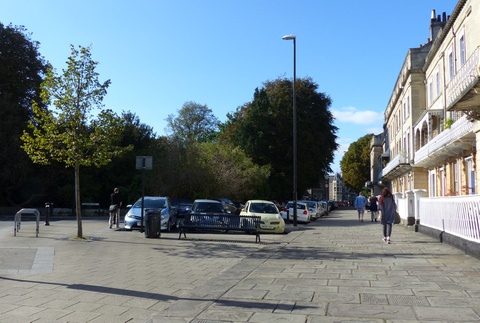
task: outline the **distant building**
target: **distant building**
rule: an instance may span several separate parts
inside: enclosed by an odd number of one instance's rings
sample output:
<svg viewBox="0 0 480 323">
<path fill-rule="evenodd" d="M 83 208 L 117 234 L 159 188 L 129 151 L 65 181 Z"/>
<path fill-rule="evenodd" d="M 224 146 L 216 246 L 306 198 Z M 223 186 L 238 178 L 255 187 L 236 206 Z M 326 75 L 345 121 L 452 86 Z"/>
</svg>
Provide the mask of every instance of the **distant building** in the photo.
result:
<svg viewBox="0 0 480 323">
<path fill-rule="evenodd" d="M 322 180 L 318 188 L 313 188 L 308 191 L 312 199 L 324 200 L 343 201 L 349 201 L 353 198 L 354 199 L 356 195 L 354 192 L 352 195 L 347 187 L 343 185 L 343 181 L 342 177 L 340 173 L 336 173 L 336 174 L 328 176 L 328 180 Z"/>
</svg>

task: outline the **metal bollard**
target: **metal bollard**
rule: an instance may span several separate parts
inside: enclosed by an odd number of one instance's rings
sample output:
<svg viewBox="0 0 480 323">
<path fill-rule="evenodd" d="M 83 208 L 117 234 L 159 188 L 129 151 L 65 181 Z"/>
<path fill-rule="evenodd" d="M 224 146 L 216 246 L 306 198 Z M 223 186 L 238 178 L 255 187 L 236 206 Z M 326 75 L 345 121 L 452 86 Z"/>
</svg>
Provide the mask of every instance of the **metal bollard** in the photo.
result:
<svg viewBox="0 0 480 323">
<path fill-rule="evenodd" d="M 53 203 L 47 203 L 49 202 L 45 203 L 45 226 L 49 226 L 50 225 L 49 221 L 50 213 L 53 209 Z"/>
</svg>

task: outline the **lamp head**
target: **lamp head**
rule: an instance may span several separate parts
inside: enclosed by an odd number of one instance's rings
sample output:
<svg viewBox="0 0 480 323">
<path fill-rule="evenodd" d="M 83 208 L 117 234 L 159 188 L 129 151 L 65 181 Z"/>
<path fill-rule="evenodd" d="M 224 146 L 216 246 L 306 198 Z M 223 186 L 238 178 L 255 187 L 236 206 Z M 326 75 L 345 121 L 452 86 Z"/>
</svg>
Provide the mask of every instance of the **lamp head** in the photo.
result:
<svg viewBox="0 0 480 323">
<path fill-rule="evenodd" d="M 281 38 L 284 40 L 295 40 L 296 38 L 296 36 L 294 35 L 289 34 L 291 35 L 286 35 Z"/>
</svg>

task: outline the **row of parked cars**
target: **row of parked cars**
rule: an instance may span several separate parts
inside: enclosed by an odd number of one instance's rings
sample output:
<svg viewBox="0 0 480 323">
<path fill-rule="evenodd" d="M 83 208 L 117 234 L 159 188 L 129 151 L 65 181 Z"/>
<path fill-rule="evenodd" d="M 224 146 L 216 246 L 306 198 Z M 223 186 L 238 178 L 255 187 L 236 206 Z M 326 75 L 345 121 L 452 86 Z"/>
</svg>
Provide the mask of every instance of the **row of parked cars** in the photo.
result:
<svg viewBox="0 0 480 323">
<path fill-rule="evenodd" d="M 298 200 L 297 203 L 297 222 L 302 223 L 308 223 L 321 217 L 327 215 L 330 210 L 329 206 L 327 201 Z M 286 204 L 282 213 L 282 217 L 284 220 L 293 221 L 294 213 L 294 201 L 288 201 Z"/>
<path fill-rule="evenodd" d="M 144 207 L 144 214 L 146 215 L 150 212 L 159 212 L 161 221 L 161 230 L 170 231 L 177 228 L 184 215 L 190 213 L 197 213 L 201 214 L 212 213 L 233 214 L 245 216 L 261 216 L 260 232 L 267 233 L 285 233 L 285 221 L 293 222 L 293 201 L 289 201 L 284 208 L 278 207 L 273 201 L 259 200 L 249 200 L 244 204 L 236 205 L 230 200 L 225 198 L 213 199 L 197 199 L 191 204 L 186 201 L 180 201 L 173 205 L 170 199 L 166 197 L 145 196 L 143 201 Z M 323 201 L 297 201 L 297 221 L 300 223 L 307 223 L 320 217 L 327 214 L 327 203 Z M 124 219 L 125 229 L 130 230 L 141 227 L 141 216 L 142 200 L 141 198 L 132 205 L 126 205 L 129 209 Z"/>
</svg>

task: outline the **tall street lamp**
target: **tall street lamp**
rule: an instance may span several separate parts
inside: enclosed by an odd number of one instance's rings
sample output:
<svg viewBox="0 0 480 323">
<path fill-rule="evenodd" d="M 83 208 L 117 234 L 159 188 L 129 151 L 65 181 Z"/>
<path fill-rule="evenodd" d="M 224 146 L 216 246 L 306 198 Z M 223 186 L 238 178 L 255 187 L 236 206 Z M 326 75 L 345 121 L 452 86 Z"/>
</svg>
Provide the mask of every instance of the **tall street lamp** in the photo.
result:
<svg viewBox="0 0 480 323">
<path fill-rule="evenodd" d="M 296 109 L 296 49 L 296 35 L 286 35 L 281 38 L 284 40 L 293 40 L 293 47 L 294 51 L 293 60 L 294 64 L 293 65 L 294 69 L 293 70 L 293 196 L 294 200 L 293 211 L 294 211 L 293 218 L 293 225 L 297 227 L 297 132 Z"/>
<path fill-rule="evenodd" d="M 327 174 L 325 174 L 325 188 L 326 194 L 325 192 L 326 197 L 326 201 L 327 205 L 326 215 L 328 216 L 329 212 L 329 175 Z"/>
</svg>

